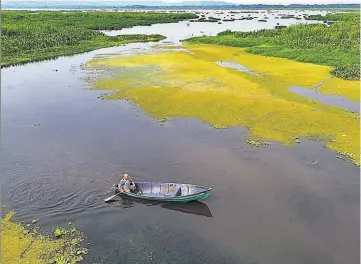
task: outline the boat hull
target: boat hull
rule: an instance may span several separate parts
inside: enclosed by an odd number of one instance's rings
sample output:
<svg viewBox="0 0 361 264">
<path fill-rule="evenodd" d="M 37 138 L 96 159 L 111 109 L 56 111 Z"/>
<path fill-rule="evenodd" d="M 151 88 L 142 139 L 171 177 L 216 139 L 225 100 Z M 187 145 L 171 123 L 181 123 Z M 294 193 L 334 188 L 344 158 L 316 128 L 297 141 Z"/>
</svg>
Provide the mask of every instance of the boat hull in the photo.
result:
<svg viewBox="0 0 361 264">
<path fill-rule="evenodd" d="M 207 199 L 210 194 L 211 191 L 204 191 L 206 192 L 192 195 L 183 196 L 179 197 L 169 197 L 165 198 L 161 197 L 156 197 L 144 196 L 131 193 L 123 193 L 120 195 L 133 198 L 145 200 L 165 201 L 170 202 L 186 202 L 202 200 Z"/>
<path fill-rule="evenodd" d="M 168 202 L 186 202 L 203 200 L 209 197 L 212 189 L 208 187 L 186 184 L 166 183 L 137 182 L 139 183 L 135 183 L 137 187 L 135 193 L 126 193 L 124 192 L 119 195 L 127 197 L 143 200 L 161 201 Z M 116 191 L 119 192 L 119 188 L 116 188 Z"/>
</svg>

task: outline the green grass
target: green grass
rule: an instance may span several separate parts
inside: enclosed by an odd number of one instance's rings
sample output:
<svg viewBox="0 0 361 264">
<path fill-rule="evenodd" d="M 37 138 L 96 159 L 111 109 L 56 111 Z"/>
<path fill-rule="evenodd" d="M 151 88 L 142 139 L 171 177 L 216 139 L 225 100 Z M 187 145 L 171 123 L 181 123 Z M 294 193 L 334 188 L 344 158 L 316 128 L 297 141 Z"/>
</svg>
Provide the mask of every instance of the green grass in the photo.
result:
<svg viewBox="0 0 361 264">
<path fill-rule="evenodd" d="M 62 44 L 64 45 L 57 44 L 57 45 L 41 48 L 20 50 L 17 52 L 10 53 L 2 51 L 2 61 L 1 66 L 4 67 L 15 65 L 23 64 L 29 62 L 39 61 L 47 59 L 52 59 L 56 58 L 60 56 L 72 55 L 97 49 L 120 45 L 123 44 L 138 42 L 143 42 L 158 41 L 166 38 L 160 35 L 125 35 L 113 37 L 109 37 L 104 35 L 101 35 L 89 40 L 82 40 L 77 43 L 70 45 Z"/>
<path fill-rule="evenodd" d="M 73 27 L 97 30 L 113 30 L 132 27 L 138 25 L 149 25 L 157 23 L 170 23 L 188 19 L 193 19 L 199 17 L 195 14 L 189 13 L 156 13 L 134 12 L 114 12 L 92 11 L 88 12 L 74 11 L 67 12 L 59 11 L 41 11 L 37 12 L 19 11 L 2 11 L 1 13 L 3 26 L 8 25 L 12 23 L 21 24 L 25 23 L 29 25 L 46 23 L 47 24 L 59 27 L 69 26 Z"/>
<path fill-rule="evenodd" d="M 326 21 L 335 21 L 337 22 L 328 27 L 322 24 L 312 25 L 295 25 L 281 29 L 276 29 L 262 30 L 250 32 L 239 32 L 225 31 L 220 33 L 216 36 L 206 37 L 208 36 L 196 37 L 184 41 L 191 43 L 198 43 L 215 44 L 236 47 L 246 47 L 249 53 L 292 59 L 297 61 L 332 66 L 331 75 L 345 79 L 354 80 L 358 80 L 360 76 L 360 59 L 359 55 L 360 49 L 360 15 L 357 13 L 343 13 L 341 14 L 328 14 L 325 16 L 310 16 L 310 19 Z"/>
<path fill-rule="evenodd" d="M 134 42 L 140 42 L 157 41 L 166 38 L 160 35 L 127 35 L 112 37 L 107 36 L 100 32 L 94 30 L 107 30 L 120 29 L 140 25 L 150 25 L 156 23 L 168 23 L 198 17 L 194 14 L 183 13 L 177 14 L 155 13 L 132 13 L 110 12 L 80 12 L 78 11 L 65 13 L 60 11 L 53 12 L 49 11 L 34 12 L 22 11 L 2 11 L 1 14 L 2 21 L 1 28 L 2 33 L 1 42 L 2 67 L 34 61 L 54 58 L 64 55 L 71 55 L 96 49 Z"/>
</svg>

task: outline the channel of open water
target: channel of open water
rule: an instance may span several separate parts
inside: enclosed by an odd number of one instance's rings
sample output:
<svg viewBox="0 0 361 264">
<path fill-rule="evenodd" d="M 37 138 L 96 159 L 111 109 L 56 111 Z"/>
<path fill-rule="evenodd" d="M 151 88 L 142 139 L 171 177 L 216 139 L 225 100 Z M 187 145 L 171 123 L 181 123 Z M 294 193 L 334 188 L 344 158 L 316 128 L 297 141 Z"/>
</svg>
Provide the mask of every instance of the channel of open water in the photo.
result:
<svg viewBox="0 0 361 264">
<path fill-rule="evenodd" d="M 88 90 L 84 78 L 89 74 L 80 66 L 99 54 L 125 53 L 149 50 L 151 45 L 142 43 L 98 50 L 74 56 L 2 69 L 2 160 L 1 199 L 7 208 L 16 210 L 16 220 L 30 221 L 40 217 L 39 224 L 45 232 L 52 232 L 56 226 L 71 222 L 86 235 L 89 251 L 84 263 L 132 263 L 180 264 L 217 263 L 318 264 L 359 263 L 359 168 L 336 158 L 336 154 L 323 146 L 323 142 L 316 142 L 301 138 L 301 144 L 285 148 L 276 142 L 256 149 L 246 144 L 246 129 L 237 127 L 218 130 L 196 119 L 175 118 L 162 125 L 145 114 L 142 110 L 126 101 L 110 101 L 97 99 L 101 92 Z M 214 187 L 211 196 L 203 202 L 183 205 L 138 203 L 123 199 L 107 205 L 102 199 L 112 193 L 111 185 L 119 180 L 119 173 L 128 173 L 137 180 L 193 183 Z M 271 20 L 267 23 L 252 21 L 238 21 L 234 24 L 192 23 L 161 24 L 122 30 L 123 33 L 159 33 L 168 36 L 167 41 L 176 42 L 185 37 L 198 34 L 202 31 L 214 34 L 228 28 L 243 30 L 273 27 Z M 297 23 L 301 20 L 287 19 L 278 23 Z"/>
</svg>

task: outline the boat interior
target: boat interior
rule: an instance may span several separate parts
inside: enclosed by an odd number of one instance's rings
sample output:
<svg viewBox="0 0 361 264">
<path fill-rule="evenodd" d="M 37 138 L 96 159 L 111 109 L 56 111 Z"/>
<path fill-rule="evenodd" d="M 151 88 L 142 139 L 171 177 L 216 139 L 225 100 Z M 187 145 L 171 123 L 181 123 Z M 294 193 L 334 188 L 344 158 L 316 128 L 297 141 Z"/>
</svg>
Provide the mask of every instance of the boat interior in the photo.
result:
<svg viewBox="0 0 361 264">
<path fill-rule="evenodd" d="M 156 197 L 170 197 L 185 196 L 199 193 L 207 190 L 206 189 L 206 188 L 193 185 L 189 184 L 164 183 L 147 182 L 138 182 L 140 183 L 135 183 L 136 185 L 136 189 L 135 193 L 141 192 L 139 194 L 143 196 Z"/>
</svg>

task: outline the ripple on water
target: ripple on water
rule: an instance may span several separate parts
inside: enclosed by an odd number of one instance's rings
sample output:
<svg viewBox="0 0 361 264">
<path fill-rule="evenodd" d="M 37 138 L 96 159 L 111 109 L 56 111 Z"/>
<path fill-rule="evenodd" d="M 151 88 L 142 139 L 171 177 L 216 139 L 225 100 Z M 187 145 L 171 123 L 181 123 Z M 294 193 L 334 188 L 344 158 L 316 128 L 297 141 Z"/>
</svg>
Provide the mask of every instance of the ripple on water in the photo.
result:
<svg viewBox="0 0 361 264">
<path fill-rule="evenodd" d="M 62 213 L 72 213 L 81 211 L 90 208 L 97 208 L 101 207 L 105 196 L 105 190 L 88 186 L 87 188 L 80 188 L 72 184 L 60 184 L 49 177 L 45 177 L 41 178 L 34 178 L 20 183 L 8 190 L 8 197 L 21 207 L 26 208 L 32 211 L 37 210 L 46 211 L 48 215 L 52 215 Z"/>
</svg>

